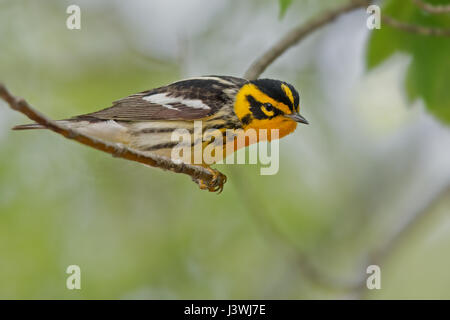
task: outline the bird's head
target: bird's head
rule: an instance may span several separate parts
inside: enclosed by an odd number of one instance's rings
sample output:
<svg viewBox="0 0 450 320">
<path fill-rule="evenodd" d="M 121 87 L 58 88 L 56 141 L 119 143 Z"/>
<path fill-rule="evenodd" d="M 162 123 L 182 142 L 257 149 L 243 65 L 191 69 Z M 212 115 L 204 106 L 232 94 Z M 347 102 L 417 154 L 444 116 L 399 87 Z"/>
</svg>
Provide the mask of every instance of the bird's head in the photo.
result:
<svg viewBox="0 0 450 320">
<path fill-rule="evenodd" d="M 242 87 L 237 94 L 234 108 L 236 114 L 242 123 L 244 130 L 252 128 L 257 130 L 262 129 L 279 129 L 279 136 L 280 138 L 294 131 L 298 123 L 308 124 L 307 120 L 300 115 L 299 110 L 299 94 L 292 85 L 278 80 L 266 79 L 257 79 L 259 80 L 250 81 Z"/>
</svg>

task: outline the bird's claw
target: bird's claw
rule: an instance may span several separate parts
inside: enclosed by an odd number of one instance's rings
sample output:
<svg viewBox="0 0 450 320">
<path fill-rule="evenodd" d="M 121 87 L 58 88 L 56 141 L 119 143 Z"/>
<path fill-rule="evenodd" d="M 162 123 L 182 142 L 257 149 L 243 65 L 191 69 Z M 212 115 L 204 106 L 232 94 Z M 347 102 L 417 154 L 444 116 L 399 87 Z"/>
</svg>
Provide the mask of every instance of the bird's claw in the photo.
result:
<svg viewBox="0 0 450 320">
<path fill-rule="evenodd" d="M 223 190 L 224 186 L 227 180 L 227 177 L 223 174 L 217 170 L 216 170 L 209 168 L 204 168 L 207 170 L 211 173 L 213 177 L 210 181 L 206 181 L 202 179 L 193 179 L 199 186 L 201 190 L 207 190 L 211 192 L 218 192 L 219 195 Z"/>
</svg>

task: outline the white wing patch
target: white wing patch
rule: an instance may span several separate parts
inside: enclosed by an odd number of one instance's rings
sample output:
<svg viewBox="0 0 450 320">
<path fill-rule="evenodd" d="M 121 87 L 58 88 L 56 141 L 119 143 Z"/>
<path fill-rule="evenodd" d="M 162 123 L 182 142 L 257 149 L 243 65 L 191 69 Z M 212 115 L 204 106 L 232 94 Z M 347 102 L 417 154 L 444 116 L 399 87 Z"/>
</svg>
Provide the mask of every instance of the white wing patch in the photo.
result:
<svg viewBox="0 0 450 320">
<path fill-rule="evenodd" d="M 168 93 L 159 93 L 148 96 L 143 97 L 142 99 L 146 100 L 146 101 L 164 106 L 166 108 L 179 111 L 179 110 L 171 104 L 182 104 L 188 107 L 197 109 L 201 109 L 210 110 L 211 108 L 198 99 L 184 99 L 181 97 L 171 97 L 166 94 Z"/>
</svg>

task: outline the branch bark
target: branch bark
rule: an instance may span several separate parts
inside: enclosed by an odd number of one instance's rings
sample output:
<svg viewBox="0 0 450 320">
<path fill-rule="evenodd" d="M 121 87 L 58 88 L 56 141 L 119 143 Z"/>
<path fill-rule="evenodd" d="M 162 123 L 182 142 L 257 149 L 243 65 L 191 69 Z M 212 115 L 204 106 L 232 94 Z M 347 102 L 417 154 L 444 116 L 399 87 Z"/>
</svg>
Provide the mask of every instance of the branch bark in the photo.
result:
<svg viewBox="0 0 450 320">
<path fill-rule="evenodd" d="M 450 13 L 450 5 L 433 5 L 429 3 L 427 3 L 422 0 L 412 0 L 413 2 L 414 3 L 423 10 L 429 13 L 435 14 L 439 14 Z"/>
<path fill-rule="evenodd" d="M 435 36 L 450 37 L 450 29 L 440 28 L 427 27 L 419 25 L 411 24 L 404 22 L 398 20 L 394 18 L 384 14 L 382 17 L 382 22 L 385 24 L 397 29 L 411 33 L 414 33 L 419 35 L 428 36 Z"/>
<path fill-rule="evenodd" d="M 110 154 L 117 157 L 174 172 L 185 174 L 191 176 L 194 181 L 199 184 L 202 189 L 207 189 L 212 192 L 221 191 L 226 180 L 226 176 L 216 170 L 208 169 L 201 166 L 197 166 L 183 163 L 174 163 L 171 159 L 153 154 L 131 149 L 119 144 L 109 143 L 81 133 L 76 130 L 68 128 L 54 121 L 49 119 L 29 105 L 24 99 L 17 98 L 10 93 L 4 85 L 0 83 L 0 97 L 9 104 L 12 109 L 25 115 L 30 119 L 67 138 L 93 148 Z"/>
<path fill-rule="evenodd" d="M 246 72 L 244 78 L 251 80 L 257 79 L 265 70 L 265 69 L 287 50 L 298 43 L 307 36 L 316 30 L 330 23 L 343 14 L 369 5 L 371 1 L 367 0 L 351 0 L 350 2 L 342 6 L 324 13 L 312 19 L 308 22 L 303 24 L 303 23 L 291 30 L 260 57 L 255 61 L 252 64 Z"/>
</svg>

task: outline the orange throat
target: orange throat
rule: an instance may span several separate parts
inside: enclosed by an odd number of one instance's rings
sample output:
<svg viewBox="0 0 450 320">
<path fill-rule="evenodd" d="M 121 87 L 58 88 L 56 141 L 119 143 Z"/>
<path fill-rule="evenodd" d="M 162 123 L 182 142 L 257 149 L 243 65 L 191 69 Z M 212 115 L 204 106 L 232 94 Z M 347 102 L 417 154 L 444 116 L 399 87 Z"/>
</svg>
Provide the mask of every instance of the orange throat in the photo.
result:
<svg viewBox="0 0 450 320">
<path fill-rule="evenodd" d="M 270 141 L 274 140 L 279 139 L 291 133 L 295 130 L 297 126 L 296 122 L 288 119 L 284 120 L 277 121 L 269 120 L 258 120 L 254 119 L 250 124 L 245 127 L 238 134 L 234 139 L 234 143 L 231 143 L 233 152 L 244 147 L 246 147 L 252 144 L 264 141 Z M 276 132 L 272 132 L 272 129 L 276 130 Z"/>
<path fill-rule="evenodd" d="M 297 126 L 297 122 L 285 118 L 280 119 L 264 120 L 259 120 L 255 119 L 247 126 L 246 126 L 244 130 L 252 129 L 256 130 L 258 138 L 257 142 L 266 140 L 269 141 L 282 138 L 287 135 L 291 133 L 295 130 Z M 274 134 L 272 137 L 272 131 L 273 129 L 278 131 L 278 134 Z M 267 134 L 267 140 L 265 137 L 264 130 L 266 130 Z"/>
</svg>

